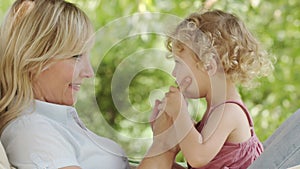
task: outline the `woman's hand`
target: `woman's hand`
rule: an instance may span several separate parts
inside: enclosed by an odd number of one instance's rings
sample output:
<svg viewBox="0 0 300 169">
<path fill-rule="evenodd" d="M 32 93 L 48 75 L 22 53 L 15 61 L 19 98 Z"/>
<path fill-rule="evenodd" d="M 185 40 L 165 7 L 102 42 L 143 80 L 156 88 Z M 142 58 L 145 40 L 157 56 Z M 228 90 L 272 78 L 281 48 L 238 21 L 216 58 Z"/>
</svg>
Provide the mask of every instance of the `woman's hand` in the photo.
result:
<svg viewBox="0 0 300 169">
<path fill-rule="evenodd" d="M 173 145 L 171 141 L 169 144 L 169 141 L 175 140 L 176 136 L 172 129 L 173 124 L 172 123 L 172 119 L 164 112 L 159 110 L 158 108 L 162 101 L 156 100 L 150 120 L 151 127 L 153 131 L 153 142 L 146 155 L 141 162 L 137 169 L 158 169 L 162 168 L 167 169 L 171 169 L 173 165 L 176 155 L 179 150 L 177 144 Z M 174 148 L 172 150 L 172 147 L 176 147 Z"/>
<path fill-rule="evenodd" d="M 172 119 L 166 112 L 162 111 L 159 110 L 159 106 L 160 106 L 162 102 L 156 99 L 155 103 L 150 121 L 151 126 L 153 131 L 153 140 L 154 144 L 158 146 L 162 152 L 171 151 L 175 153 L 176 155 L 179 151 L 179 148 L 178 143 L 176 137 L 175 128 L 174 130 Z"/>
</svg>

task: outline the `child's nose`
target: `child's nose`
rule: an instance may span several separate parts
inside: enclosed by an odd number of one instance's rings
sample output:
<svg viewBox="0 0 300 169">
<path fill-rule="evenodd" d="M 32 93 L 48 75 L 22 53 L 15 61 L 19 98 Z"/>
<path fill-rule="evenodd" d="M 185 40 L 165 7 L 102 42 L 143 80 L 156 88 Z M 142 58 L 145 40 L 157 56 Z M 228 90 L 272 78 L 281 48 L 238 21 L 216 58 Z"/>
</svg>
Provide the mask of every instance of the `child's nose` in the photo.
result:
<svg viewBox="0 0 300 169">
<path fill-rule="evenodd" d="M 176 73 L 175 69 L 173 69 L 172 74 L 173 77 L 176 77 Z"/>
</svg>

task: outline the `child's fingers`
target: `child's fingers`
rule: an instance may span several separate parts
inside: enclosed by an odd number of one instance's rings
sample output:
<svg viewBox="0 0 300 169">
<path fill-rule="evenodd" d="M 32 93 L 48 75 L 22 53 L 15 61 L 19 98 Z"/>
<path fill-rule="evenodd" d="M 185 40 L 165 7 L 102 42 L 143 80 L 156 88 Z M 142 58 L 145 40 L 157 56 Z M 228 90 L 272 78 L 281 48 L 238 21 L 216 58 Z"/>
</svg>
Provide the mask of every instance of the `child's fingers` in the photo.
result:
<svg viewBox="0 0 300 169">
<path fill-rule="evenodd" d="M 178 91 L 178 88 L 173 86 L 170 86 L 169 90 L 170 92 L 174 92 Z"/>
<path fill-rule="evenodd" d="M 159 111 L 164 111 L 164 110 L 166 103 L 166 98 L 164 98 L 160 103 L 158 106 L 158 111 L 161 112 Z"/>
<path fill-rule="evenodd" d="M 179 88 L 180 86 L 180 91 L 183 92 L 184 92 L 191 83 L 191 81 L 192 81 L 190 77 L 188 76 L 189 77 L 185 77 L 180 83 Z"/>
<path fill-rule="evenodd" d="M 149 119 L 151 126 L 152 127 L 153 127 L 153 123 L 157 117 L 160 111 L 159 108 L 160 103 L 161 105 L 161 101 L 157 100 L 156 99 L 155 103 L 152 113 Z"/>
</svg>

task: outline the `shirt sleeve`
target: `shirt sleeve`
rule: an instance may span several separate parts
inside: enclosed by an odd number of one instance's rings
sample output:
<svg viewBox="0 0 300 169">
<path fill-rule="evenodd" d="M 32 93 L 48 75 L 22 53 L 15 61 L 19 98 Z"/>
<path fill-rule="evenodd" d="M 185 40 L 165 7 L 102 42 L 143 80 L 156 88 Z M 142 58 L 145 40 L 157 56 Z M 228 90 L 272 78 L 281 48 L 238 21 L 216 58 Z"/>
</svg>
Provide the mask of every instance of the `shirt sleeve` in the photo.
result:
<svg viewBox="0 0 300 169">
<path fill-rule="evenodd" d="M 44 118 L 38 115 L 32 115 L 27 117 L 22 117 L 14 122 L 6 128 L 1 138 L 11 164 L 19 169 L 35 169 L 33 168 L 41 169 L 39 168 L 55 169 L 64 167 L 69 166 L 80 166 L 76 158 L 76 151 L 70 142 L 63 135 L 63 127 L 60 132 L 58 128 L 53 126 L 53 124 Z"/>
</svg>

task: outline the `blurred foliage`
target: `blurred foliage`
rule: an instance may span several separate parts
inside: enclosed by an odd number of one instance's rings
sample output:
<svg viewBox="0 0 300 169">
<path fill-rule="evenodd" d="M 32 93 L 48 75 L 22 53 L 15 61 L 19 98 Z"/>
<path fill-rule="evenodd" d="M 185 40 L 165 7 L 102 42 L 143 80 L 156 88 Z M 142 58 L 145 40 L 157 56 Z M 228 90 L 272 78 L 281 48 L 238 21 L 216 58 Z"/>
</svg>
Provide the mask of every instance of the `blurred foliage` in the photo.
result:
<svg viewBox="0 0 300 169">
<path fill-rule="evenodd" d="M 154 16 L 137 16 L 146 12 L 153 12 L 172 15 L 183 18 L 190 13 L 205 8 L 220 9 L 237 14 L 261 41 L 261 45 L 277 58 L 274 74 L 268 77 L 259 80 L 260 84 L 257 88 L 251 89 L 240 88 L 241 94 L 253 117 L 255 124 L 255 129 L 258 136 L 262 141 L 266 140 L 282 122 L 300 107 L 300 90 L 298 90 L 300 81 L 300 47 L 300 0 L 271 0 L 267 1 L 257 0 L 244 1 L 240 0 L 150 0 L 70 0 L 83 9 L 90 17 L 97 31 L 95 44 L 91 56 L 96 75 L 95 79 L 89 80 L 83 88 L 76 106 L 79 110 L 80 115 L 90 129 L 99 134 L 113 139 L 123 146 L 130 158 L 135 159 L 142 157 L 151 142 L 152 133 L 147 120 L 151 113 L 151 108 L 155 99 L 162 99 L 163 93 L 167 91 L 169 86 L 174 84 L 174 80 L 170 75 L 173 65 L 172 60 L 166 59 L 167 52 L 164 46 L 165 36 L 154 31 L 147 31 Z M 203 101 L 191 101 L 190 106 L 192 116 L 198 120 L 205 109 Z M 4 13 L 13 0 L 1 2 L 0 7 L 1 21 Z M 171 22 L 161 23 L 165 20 L 159 20 L 153 25 L 158 27 L 164 24 L 161 29 L 168 28 L 169 24 L 175 24 L 179 21 L 175 19 Z M 182 156 L 178 156 L 177 161 L 183 161 Z"/>
</svg>

